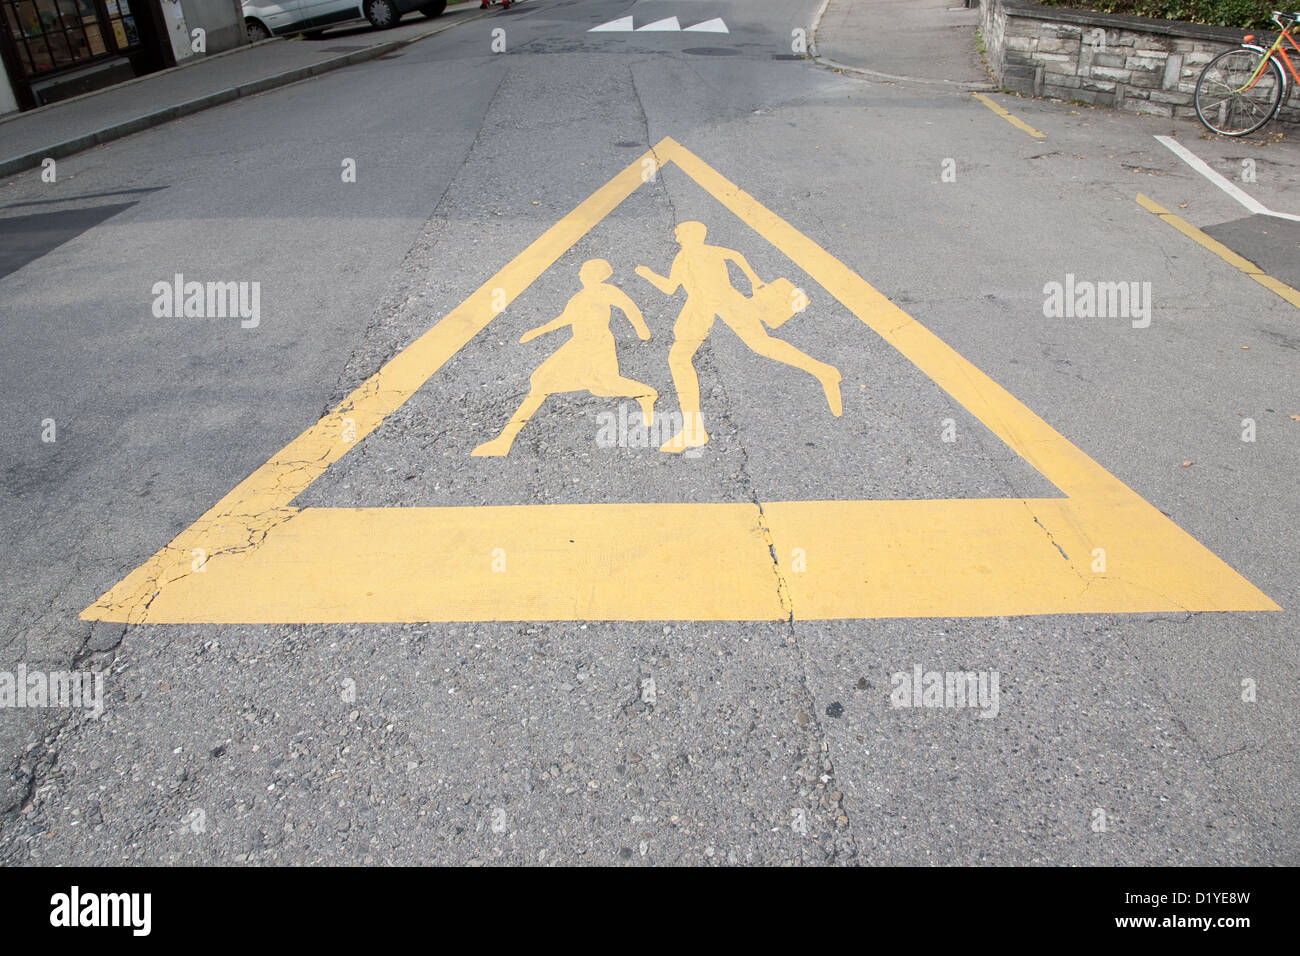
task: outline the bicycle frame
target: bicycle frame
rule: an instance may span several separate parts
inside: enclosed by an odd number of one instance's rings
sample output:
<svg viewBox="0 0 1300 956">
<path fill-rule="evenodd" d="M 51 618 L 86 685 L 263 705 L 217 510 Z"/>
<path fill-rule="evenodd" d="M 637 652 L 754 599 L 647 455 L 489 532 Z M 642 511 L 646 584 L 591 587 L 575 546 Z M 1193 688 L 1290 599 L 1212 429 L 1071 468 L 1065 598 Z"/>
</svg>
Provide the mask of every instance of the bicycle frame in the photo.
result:
<svg viewBox="0 0 1300 956">
<path fill-rule="evenodd" d="M 1255 36 L 1246 34 L 1242 46 L 1265 54 L 1246 84 L 1234 92 L 1239 93 L 1247 91 L 1256 85 L 1270 62 L 1276 57 L 1280 57 L 1286 68 L 1282 72 L 1282 93 L 1278 105 L 1279 110 L 1287 95 L 1287 72 L 1300 84 L 1300 73 L 1290 60 L 1283 45 L 1285 39 L 1300 56 L 1300 46 L 1291 34 L 1300 24 L 1285 24 L 1279 19 L 1279 15 L 1275 12 L 1273 18 L 1282 29 L 1273 45 L 1267 49 L 1251 42 Z"/>
</svg>

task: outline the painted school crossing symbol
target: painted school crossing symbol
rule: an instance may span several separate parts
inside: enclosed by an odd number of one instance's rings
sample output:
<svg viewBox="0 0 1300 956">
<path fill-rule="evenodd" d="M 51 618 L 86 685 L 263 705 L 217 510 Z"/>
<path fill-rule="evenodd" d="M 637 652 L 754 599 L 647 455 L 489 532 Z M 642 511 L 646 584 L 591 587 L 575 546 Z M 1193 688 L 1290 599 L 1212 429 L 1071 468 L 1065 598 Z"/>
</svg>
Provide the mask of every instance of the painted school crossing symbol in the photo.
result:
<svg viewBox="0 0 1300 956">
<path fill-rule="evenodd" d="M 707 226 L 691 220 L 676 227 L 676 237 L 681 247 L 666 277 L 640 265 L 635 273 L 668 297 L 685 288 L 688 297 L 673 327 L 673 342 L 668 361 L 681 408 L 677 426 L 659 450 L 675 454 L 703 447 L 709 441 L 701 410 L 699 381 L 694 366 L 695 355 L 707 339 L 716 319 L 723 321 L 756 354 L 810 373 L 822 386 L 832 415 L 842 415 L 839 369 L 814 359 L 766 331 L 764 323 L 776 327 L 807 306 L 807 295 L 784 279 L 763 283 L 741 252 L 706 243 Z M 653 426 L 656 389 L 621 375 L 614 337 L 609 328 L 611 310 L 623 311 L 643 342 L 651 339 L 640 309 L 626 293 L 607 282 L 613 271 L 606 259 L 592 259 L 579 270 L 583 289 L 571 298 L 559 317 L 527 332 L 519 340 L 521 344 L 561 328 L 572 328 L 572 336 L 531 374 L 529 393 L 496 439 L 482 444 L 471 453 L 476 458 L 508 455 L 515 438 L 550 395 L 582 390 L 596 396 L 634 398 L 641 405 L 643 425 Z M 754 295 L 747 297 L 734 287 L 726 267 L 734 262 L 751 283 Z"/>
<path fill-rule="evenodd" d="M 1280 609 L 1275 603 L 837 259 L 676 142 L 666 138 L 568 214 L 329 413 L 241 483 L 189 528 L 82 613 L 85 619 L 134 622 L 331 622 L 541 620 L 755 620 Z M 922 371 L 1062 493 L 1054 498 L 592 504 L 369 508 L 296 507 L 294 499 L 396 410 L 501 313 L 499 298 L 512 302 L 644 183 L 646 166 L 674 165 Z M 505 449 L 491 447 L 542 410 L 554 391 L 601 389 L 654 405 L 650 387 L 622 376 L 605 337 L 615 307 L 640 331 L 638 306 L 607 282 L 606 264 L 597 258 L 582 266 L 581 287 L 562 314 L 539 328 L 572 326 L 574 346 L 562 345 L 536 370 L 526 402 L 488 447 L 502 467 L 512 467 Z M 705 323 L 725 312 L 752 333 L 745 307 L 716 285 L 681 331 L 673 378 L 684 413 L 692 401 L 687 371 Z M 822 386 L 833 413 L 838 371 L 810 355 L 790 353 L 761 327 L 746 343 L 755 352 L 804 369 Z M 647 265 L 637 274 L 663 292 L 674 282 Z M 491 554 L 508 555 L 508 573 L 493 570 Z M 681 247 L 709 244 L 689 228 Z"/>
<path fill-rule="evenodd" d="M 634 398 L 641 404 L 643 422 L 653 424 L 656 389 L 621 375 L 614 336 L 609 327 L 611 309 L 618 309 L 624 313 L 643 342 L 652 337 L 640 310 L 629 296 L 606 282 L 613 273 L 609 263 L 601 258 L 585 262 L 580 272 L 583 289 L 570 299 L 563 313 L 555 319 L 525 333 L 519 340 L 521 344 L 558 329 L 571 327 L 573 335 L 531 375 L 528 395 L 497 438 L 479 445 L 471 454 L 476 457 L 501 456 L 508 454 L 515 438 L 549 396 L 570 391 L 586 391 L 598 396 Z"/>
</svg>

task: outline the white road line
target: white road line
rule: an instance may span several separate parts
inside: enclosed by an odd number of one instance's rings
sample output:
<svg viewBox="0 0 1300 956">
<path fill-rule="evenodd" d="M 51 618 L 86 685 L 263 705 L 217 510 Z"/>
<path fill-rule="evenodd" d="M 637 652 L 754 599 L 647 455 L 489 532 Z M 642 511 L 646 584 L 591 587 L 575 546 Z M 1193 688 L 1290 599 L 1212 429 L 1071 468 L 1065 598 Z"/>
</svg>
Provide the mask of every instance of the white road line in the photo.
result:
<svg viewBox="0 0 1300 956">
<path fill-rule="evenodd" d="M 1272 211 L 1211 167 L 1188 149 L 1171 137 L 1158 135 L 1154 138 L 1173 152 L 1194 169 L 1254 214 L 1265 215 L 1300 222 L 1300 216 Z"/>
</svg>

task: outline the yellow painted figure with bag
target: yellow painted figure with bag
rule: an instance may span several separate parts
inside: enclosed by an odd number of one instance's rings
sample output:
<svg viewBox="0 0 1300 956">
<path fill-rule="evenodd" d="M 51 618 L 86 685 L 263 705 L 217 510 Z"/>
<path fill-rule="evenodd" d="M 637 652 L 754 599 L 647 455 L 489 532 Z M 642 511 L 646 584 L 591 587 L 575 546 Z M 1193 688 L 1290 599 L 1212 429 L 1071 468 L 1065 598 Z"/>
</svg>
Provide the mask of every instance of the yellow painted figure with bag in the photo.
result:
<svg viewBox="0 0 1300 956">
<path fill-rule="evenodd" d="M 841 374 L 835 367 L 812 358 L 787 342 L 769 335 L 763 324 L 776 328 L 808 305 L 807 297 L 784 277 L 765 285 L 740 252 L 706 243 L 707 227 L 701 222 L 683 222 L 674 233 L 681 247 L 666 278 L 641 265 L 635 272 L 668 296 L 685 287 L 688 297 L 674 325 L 674 341 L 669 354 L 669 365 L 683 415 L 684 429 L 661 446 L 661 452 L 680 452 L 706 444 L 709 438 L 701 420 L 699 382 L 693 363 L 695 354 L 707 338 L 716 318 L 721 318 L 753 352 L 807 372 L 820 382 L 832 414 L 838 417 L 842 412 L 840 389 Z M 733 261 L 753 285 L 753 297 L 747 297 L 733 287 L 726 263 Z"/>
</svg>

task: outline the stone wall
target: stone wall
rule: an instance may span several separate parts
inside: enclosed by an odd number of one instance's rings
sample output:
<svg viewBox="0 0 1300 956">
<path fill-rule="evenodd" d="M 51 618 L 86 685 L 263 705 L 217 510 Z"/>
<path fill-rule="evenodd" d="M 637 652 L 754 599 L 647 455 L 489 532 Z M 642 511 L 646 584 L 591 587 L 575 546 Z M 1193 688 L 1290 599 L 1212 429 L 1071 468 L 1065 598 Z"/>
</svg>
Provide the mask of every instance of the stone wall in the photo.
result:
<svg viewBox="0 0 1300 956">
<path fill-rule="evenodd" d="M 1193 102 L 1195 84 L 1205 64 L 1219 53 L 1238 45 L 1247 31 L 1047 6 L 1016 0 L 981 0 L 981 33 L 991 69 L 1001 88 L 1026 95 L 1044 96 L 1164 116 L 1195 117 Z M 1300 124 L 1296 94 L 1289 92 L 1278 119 L 1285 123 Z M 1256 32 L 1265 47 L 1276 37 Z"/>
</svg>

